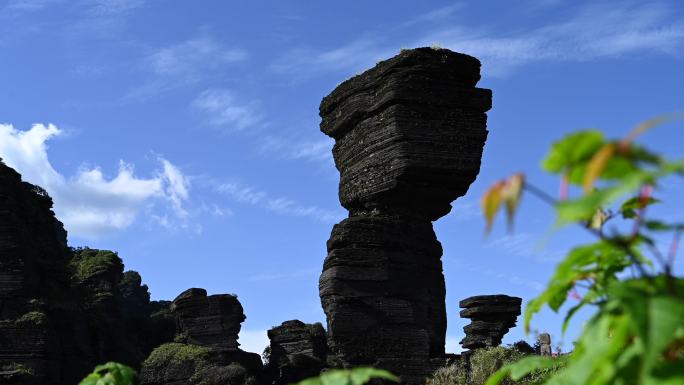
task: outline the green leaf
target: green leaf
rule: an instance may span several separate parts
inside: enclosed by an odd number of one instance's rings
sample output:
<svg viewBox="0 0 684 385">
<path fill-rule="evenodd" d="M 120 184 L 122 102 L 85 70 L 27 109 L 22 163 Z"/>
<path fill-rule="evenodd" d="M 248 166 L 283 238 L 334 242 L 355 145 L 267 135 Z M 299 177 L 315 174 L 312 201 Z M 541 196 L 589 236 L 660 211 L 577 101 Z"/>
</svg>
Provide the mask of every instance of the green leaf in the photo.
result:
<svg viewBox="0 0 684 385">
<path fill-rule="evenodd" d="M 351 379 L 353 385 L 360 385 L 364 384 L 373 378 L 380 378 L 390 380 L 395 382 L 399 382 L 399 378 L 387 371 L 370 367 L 359 367 L 351 370 Z"/>
<path fill-rule="evenodd" d="M 568 169 L 571 169 L 581 162 L 587 162 L 593 155 L 604 143 L 604 136 L 600 131 L 594 130 L 582 131 L 568 135 L 564 138 L 554 143 L 542 163 L 542 167 L 546 170 L 552 173 L 561 173 Z"/>
</svg>

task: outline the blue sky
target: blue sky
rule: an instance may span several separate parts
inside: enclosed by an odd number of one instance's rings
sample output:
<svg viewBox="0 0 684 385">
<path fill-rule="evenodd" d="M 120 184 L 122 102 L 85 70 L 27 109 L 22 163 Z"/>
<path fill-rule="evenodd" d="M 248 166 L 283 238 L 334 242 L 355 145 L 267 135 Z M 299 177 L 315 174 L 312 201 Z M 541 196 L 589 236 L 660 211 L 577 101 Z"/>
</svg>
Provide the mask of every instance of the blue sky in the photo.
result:
<svg viewBox="0 0 684 385">
<path fill-rule="evenodd" d="M 46 188 L 55 200 L 55 210 L 67 227 L 70 244 L 117 250 L 128 268 L 139 271 L 155 299 L 171 299 L 189 287 L 204 287 L 211 293 L 237 293 L 247 314 L 240 340 L 246 350 L 260 352 L 267 343 L 265 330 L 293 317 L 307 322 L 324 321 L 316 287 L 332 225 L 346 216 L 337 199 L 338 174 L 331 159 L 332 140 L 319 132 L 318 104 L 337 84 L 408 47 L 437 45 L 479 57 L 483 63 L 481 87 L 493 89 L 493 108 L 489 113 L 489 133 L 480 174 L 467 195 L 455 202 L 453 212 L 434 224 L 443 247 L 449 321 L 447 350 L 458 351 L 466 321 L 458 317 L 458 301 L 470 295 L 504 293 L 530 299 L 544 286 L 556 263 L 570 246 L 590 240 L 577 229 L 558 233 L 539 246 L 553 221 L 553 212 L 532 197 L 524 197 L 515 233 L 507 233 L 499 221 L 489 238 L 483 236 L 484 223 L 479 214 L 479 197 L 490 183 L 515 171 L 525 171 L 535 184 L 555 194 L 558 181 L 539 172 L 539 163 L 552 141 L 577 128 L 600 127 L 613 137 L 621 136 L 640 120 L 684 107 L 684 7 L 679 1 L 499 1 L 473 2 L 427 1 L 323 1 L 181 2 L 153 0 L 0 0 L 0 156 L 29 180 Z M 681 122 L 660 127 L 644 136 L 644 143 L 671 156 L 683 154 Z M 660 209 L 667 217 L 684 217 L 684 183 L 672 180 L 660 193 L 670 209 Z M 532 325 L 560 339 L 560 318 L 545 312 Z M 566 335 L 566 349 L 576 336 L 585 313 Z M 507 334 L 506 343 L 524 338 L 521 326 Z"/>
</svg>

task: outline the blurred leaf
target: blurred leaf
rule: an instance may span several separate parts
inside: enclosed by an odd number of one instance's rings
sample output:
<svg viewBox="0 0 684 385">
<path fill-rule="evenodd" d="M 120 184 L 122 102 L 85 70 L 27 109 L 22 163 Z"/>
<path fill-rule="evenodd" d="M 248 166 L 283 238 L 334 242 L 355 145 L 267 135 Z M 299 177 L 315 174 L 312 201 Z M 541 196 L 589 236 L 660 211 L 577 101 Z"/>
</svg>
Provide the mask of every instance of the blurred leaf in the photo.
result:
<svg viewBox="0 0 684 385">
<path fill-rule="evenodd" d="M 604 136 L 600 131 L 594 130 L 588 130 L 571 134 L 554 143 L 542 163 L 542 167 L 546 170 L 552 173 L 560 173 L 572 168 L 581 162 L 586 162 L 604 143 Z"/>
<path fill-rule="evenodd" d="M 583 188 L 586 193 L 592 191 L 596 179 L 601 175 L 611 157 L 615 154 L 616 146 L 614 143 L 608 143 L 593 155 L 587 166 L 583 181 Z"/>
<path fill-rule="evenodd" d="M 550 368 L 558 365 L 558 360 L 550 357 L 534 356 L 527 356 L 511 364 L 504 366 L 491 376 L 490 376 L 485 385 L 499 385 L 505 378 L 510 376 L 512 380 L 516 381 L 521 379 L 534 371 L 546 368 Z"/>
<path fill-rule="evenodd" d="M 521 173 L 516 173 L 507 179 L 504 185 L 502 196 L 506 204 L 507 223 L 510 230 L 513 228 L 513 222 L 514 216 L 520 201 L 524 184 L 524 175 Z"/>
<path fill-rule="evenodd" d="M 600 208 L 598 209 L 597 209 L 588 225 L 589 227 L 597 230 L 601 229 L 603 225 L 606 221 L 608 217 L 607 213 L 603 210 Z"/>
<path fill-rule="evenodd" d="M 654 127 L 668 122 L 674 120 L 679 119 L 684 116 L 684 112 L 678 112 L 656 116 L 648 119 L 640 123 L 630 131 L 626 138 L 623 139 L 622 143 L 627 144 L 631 143 L 636 137 L 640 135 Z"/>
<path fill-rule="evenodd" d="M 505 185 L 505 181 L 499 181 L 490 187 L 485 193 L 482 198 L 481 203 L 486 222 L 486 233 L 490 232 L 492 227 L 494 218 L 500 208 L 503 198 L 502 193 Z"/>
<path fill-rule="evenodd" d="M 387 371 L 370 367 L 358 367 L 351 369 L 339 369 L 331 370 L 321 373 L 319 376 L 306 379 L 297 383 L 297 385 L 362 385 L 374 378 L 380 378 L 398 382 L 399 378 Z"/>
<path fill-rule="evenodd" d="M 370 379 L 375 378 L 380 378 L 385 379 L 396 382 L 399 382 L 399 378 L 391 373 L 387 371 L 370 367 L 361 367 L 359 368 L 355 368 L 351 370 L 351 377 L 353 385 L 362 385 L 369 381 Z"/>
</svg>

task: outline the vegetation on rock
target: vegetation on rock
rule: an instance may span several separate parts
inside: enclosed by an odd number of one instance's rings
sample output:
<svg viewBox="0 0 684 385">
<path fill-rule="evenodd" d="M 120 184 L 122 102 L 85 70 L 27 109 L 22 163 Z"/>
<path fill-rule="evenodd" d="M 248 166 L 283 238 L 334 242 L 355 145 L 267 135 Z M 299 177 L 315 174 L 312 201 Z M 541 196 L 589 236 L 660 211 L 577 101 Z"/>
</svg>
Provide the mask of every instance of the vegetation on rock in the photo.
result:
<svg viewBox="0 0 684 385">
<path fill-rule="evenodd" d="M 143 365 L 147 367 L 158 367 L 167 365 L 172 361 L 195 361 L 205 359 L 210 349 L 199 346 L 173 342 L 171 343 L 163 344 L 152 351 L 149 356 L 144 362 Z"/>
</svg>

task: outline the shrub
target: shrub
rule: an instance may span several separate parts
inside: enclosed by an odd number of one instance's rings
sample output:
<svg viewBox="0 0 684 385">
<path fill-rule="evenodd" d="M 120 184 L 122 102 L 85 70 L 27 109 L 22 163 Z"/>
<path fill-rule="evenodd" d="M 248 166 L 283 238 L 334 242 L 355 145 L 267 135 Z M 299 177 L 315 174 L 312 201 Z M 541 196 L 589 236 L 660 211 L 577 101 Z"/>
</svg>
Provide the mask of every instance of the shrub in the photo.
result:
<svg viewBox="0 0 684 385">
<path fill-rule="evenodd" d="M 507 364 L 513 363 L 525 356 L 516 350 L 511 348 L 507 348 L 501 346 L 492 348 L 477 349 L 470 358 L 470 385 L 483 385 L 489 377 L 503 366 Z M 514 382 L 504 382 L 504 384 L 514 384 Z"/>
<path fill-rule="evenodd" d="M 15 321 L 17 323 L 29 323 L 38 326 L 44 325 L 47 321 L 47 315 L 42 312 L 36 311 L 32 311 L 22 315 L 22 316 Z"/>
<path fill-rule="evenodd" d="M 438 369 L 427 382 L 428 385 L 468 385 L 467 376 L 467 368 L 463 362 L 463 360 L 459 360 L 451 364 Z"/>
<path fill-rule="evenodd" d="M 123 263 L 119 256 L 114 252 L 107 250 L 101 250 L 86 248 L 81 249 L 75 249 L 73 252 L 73 257 L 71 261 L 71 265 L 74 270 L 74 278 L 80 281 L 84 281 L 92 277 L 112 271 L 123 271 Z"/>
<path fill-rule="evenodd" d="M 172 342 L 162 345 L 153 350 L 142 366 L 151 367 L 158 367 L 167 365 L 171 361 L 197 361 L 205 358 L 209 352 L 209 349 L 199 346 Z"/>
</svg>

